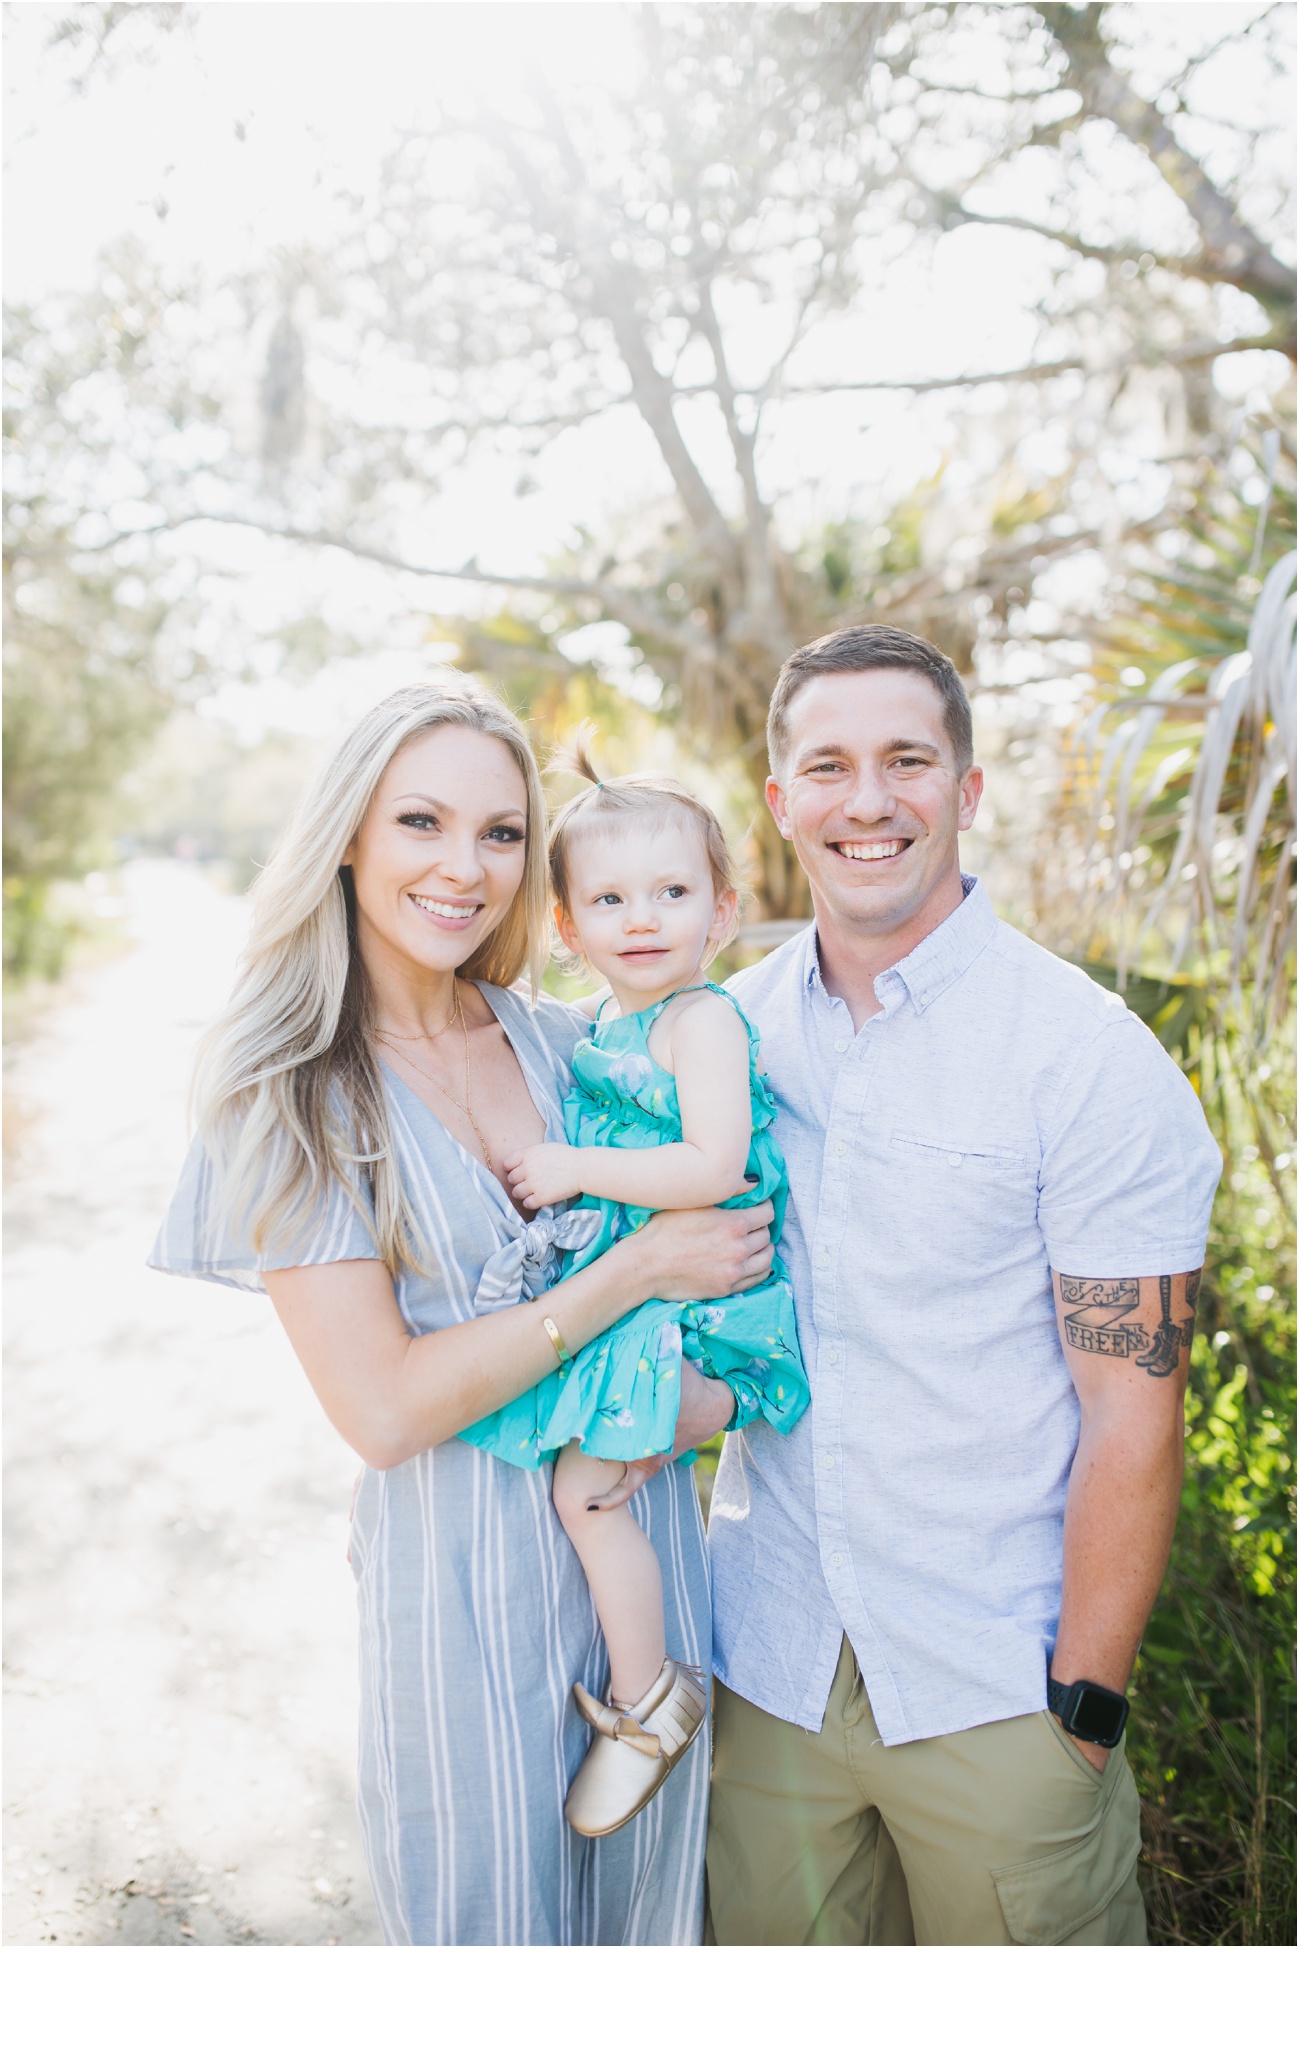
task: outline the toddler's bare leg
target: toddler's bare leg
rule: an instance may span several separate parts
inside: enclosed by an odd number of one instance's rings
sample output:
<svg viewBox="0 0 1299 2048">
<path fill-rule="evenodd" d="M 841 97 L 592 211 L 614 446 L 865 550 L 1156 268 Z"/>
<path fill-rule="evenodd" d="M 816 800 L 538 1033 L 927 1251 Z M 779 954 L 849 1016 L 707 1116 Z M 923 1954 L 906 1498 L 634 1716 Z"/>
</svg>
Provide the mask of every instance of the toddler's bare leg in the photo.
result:
<svg viewBox="0 0 1299 2048">
<path fill-rule="evenodd" d="M 586 1574 L 610 1658 L 612 1698 L 623 1706 L 635 1705 L 658 1676 L 666 1655 L 661 1573 L 655 1551 L 627 1505 L 591 1512 L 588 1504 L 617 1485 L 626 1467 L 587 1456 L 575 1440 L 564 1448 L 557 1459 L 553 1487 L 553 1503 Z"/>
</svg>

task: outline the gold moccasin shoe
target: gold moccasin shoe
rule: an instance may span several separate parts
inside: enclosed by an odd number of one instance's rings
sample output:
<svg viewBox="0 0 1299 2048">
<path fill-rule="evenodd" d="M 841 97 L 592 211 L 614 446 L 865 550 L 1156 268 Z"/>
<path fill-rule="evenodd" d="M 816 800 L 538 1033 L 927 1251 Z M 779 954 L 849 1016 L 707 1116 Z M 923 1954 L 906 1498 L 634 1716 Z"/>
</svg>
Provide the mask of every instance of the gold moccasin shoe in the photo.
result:
<svg viewBox="0 0 1299 2048">
<path fill-rule="evenodd" d="M 632 1819 L 651 1800 L 702 1729 L 707 1711 L 707 1695 L 699 1672 L 668 1657 L 649 1691 L 627 1712 L 596 1700 L 579 1682 L 572 1687 L 578 1711 L 593 1729 L 590 1747 L 569 1788 L 563 1814 L 570 1825 L 582 1836 L 599 1837 L 613 1833 Z"/>
</svg>

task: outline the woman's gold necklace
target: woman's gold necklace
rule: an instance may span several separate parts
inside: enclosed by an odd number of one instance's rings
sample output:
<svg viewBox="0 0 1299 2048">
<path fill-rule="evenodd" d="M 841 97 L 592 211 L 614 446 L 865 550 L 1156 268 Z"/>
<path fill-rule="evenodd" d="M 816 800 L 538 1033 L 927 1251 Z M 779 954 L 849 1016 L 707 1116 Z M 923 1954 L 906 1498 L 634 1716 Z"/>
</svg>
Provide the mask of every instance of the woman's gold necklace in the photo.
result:
<svg viewBox="0 0 1299 2048">
<path fill-rule="evenodd" d="M 486 1165 L 491 1171 L 491 1152 L 483 1133 L 473 1114 L 472 1102 L 469 1038 L 457 983 L 454 988 L 452 1012 L 445 1025 L 435 1034 L 418 1034 L 419 1038 L 431 1043 L 441 1037 L 454 1021 L 459 1020 L 464 1041 L 465 1061 L 465 1100 L 463 1104 L 434 1076 L 428 1073 L 400 1049 L 399 1038 L 405 1037 L 406 1042 L 415 1042 L 414 1038 L 385 1031 L 375 1026 L 375 1035 L 392 1043 L 392 1048 L 420 1077 L 434 1086 L 466 1117 L 481 1147 Z"/>
<path fill-rule="evenodd" d="M 376 1034 L 389 1040 L 399 1040 L 403 1042 L 436 1042 L 450 1027 L 460 1013 L 458 982 L 453 987 L 453 1001 L 447 1020 L 434 1033 L 400 1034 L 375 1026 Z"/>
</svg>

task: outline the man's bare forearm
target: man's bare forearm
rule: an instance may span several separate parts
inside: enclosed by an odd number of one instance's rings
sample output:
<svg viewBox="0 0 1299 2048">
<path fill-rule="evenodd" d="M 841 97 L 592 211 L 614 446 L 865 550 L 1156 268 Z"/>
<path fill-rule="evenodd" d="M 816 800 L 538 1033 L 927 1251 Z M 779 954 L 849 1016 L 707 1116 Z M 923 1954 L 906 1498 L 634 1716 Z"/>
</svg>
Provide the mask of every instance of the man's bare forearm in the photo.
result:
<svg viewBox="0 0 1299 2048">
<path fill-rule="evenodd" d="M 1082 1676 L 1118 1692 L 1126 1689 L 1137 1650 L 1166 1568 L 1177 1516 L 1183 1466 L 1183 1399 L 1199 1286 L 1199 1273 L 1121 1279 L 1054 1276 L 1061 1339 L 1080 1402 L 1082 1424 L 1066 1500 L 1062 1602 L 1052 1673 L 1062 1685 Z M 1087 1746 L 1096 1761 L 1104 1754 Z"/>
<path fill-rule="evenodd" d="M 1052 1663 L 1053 1676 L 1063 1685 L 1083 1676 L 1119 1692 L 1126 1688 L 1142 1634 L 1162 1582 L 1171 1547 L 1181 1489 L 1183 1432 L 1180 1416 L 1170 1419 L 1160 1432 L 1133 1442 L 1120 1415 L 1083 1425 L 1070 1483 L 1065 1516 L 1063 1585 L 1059 1630 Z"/>
</svg>

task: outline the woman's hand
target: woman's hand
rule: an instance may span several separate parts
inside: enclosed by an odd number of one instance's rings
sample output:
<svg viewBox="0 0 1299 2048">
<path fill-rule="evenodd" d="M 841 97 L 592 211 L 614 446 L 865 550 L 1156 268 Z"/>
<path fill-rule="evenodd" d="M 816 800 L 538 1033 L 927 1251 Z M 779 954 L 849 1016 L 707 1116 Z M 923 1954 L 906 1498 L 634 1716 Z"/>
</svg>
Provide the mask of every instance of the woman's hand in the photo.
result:
<svg viewBox="0 0 1299 2048">
<path fill-rule="evenodd" d="M 581 1150 L 564 1144 L 541 1143 L 507 1155 L 503 1162 L 514 1196 L 532 1210 L 570 1199 L 581 1193 Z"/>
<path fill-rule="evenodd" d="M 640 1231 L 622 1241 L 619 1249 L 640 1259 L 642 1275 L 650 1282 L 648 1297 L 673 1301 L 719 1299 L 755 1286 L 769 1275 L 773 1256 L 769 1227 L 775 1214 L 769 1201 L 747 1210 L 702 1209 L 658 1212 Z"/>
<path fill-rule="evenodd" d="M 688 1361 L 683 1360 L 678 1418 L 671 1457 L 664 1455 L 628 1463 L 622 1480 L 592 1504 L 602 1511 L 620 1506 L 676 1457 L 709 1441 L 727 1426 L 735 1414 L 735 1396 L 724 1381 L 714 1380 L 701 1373 Z"/>
</svg>

